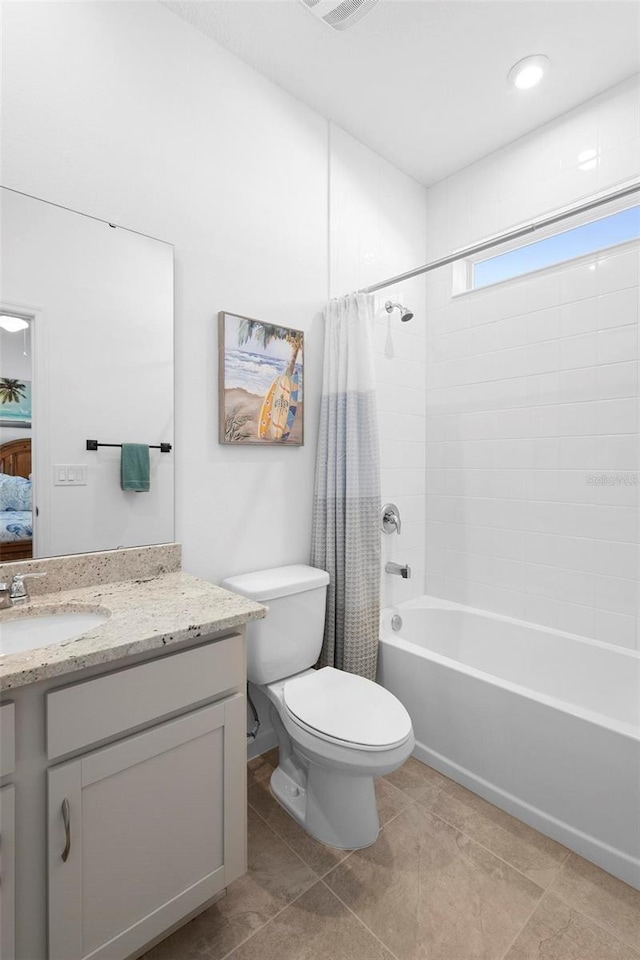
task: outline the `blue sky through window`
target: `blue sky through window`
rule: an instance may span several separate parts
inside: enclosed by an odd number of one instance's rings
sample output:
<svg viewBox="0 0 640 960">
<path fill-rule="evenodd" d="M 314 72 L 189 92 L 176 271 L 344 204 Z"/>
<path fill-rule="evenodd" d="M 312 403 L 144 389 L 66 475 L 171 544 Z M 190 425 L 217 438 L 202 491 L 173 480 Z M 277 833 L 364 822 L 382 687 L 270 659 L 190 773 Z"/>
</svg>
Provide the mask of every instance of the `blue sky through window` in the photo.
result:
<svg viewBox="0 0 640 960">
<path fill-rule="evenodd" d="M 640 204 L 630 208 L 572 229 L 517 248 L 474 264 L 472 289 L 476 289 L 538 270 L 624 242 L 640 238 Z"/>
</svg>

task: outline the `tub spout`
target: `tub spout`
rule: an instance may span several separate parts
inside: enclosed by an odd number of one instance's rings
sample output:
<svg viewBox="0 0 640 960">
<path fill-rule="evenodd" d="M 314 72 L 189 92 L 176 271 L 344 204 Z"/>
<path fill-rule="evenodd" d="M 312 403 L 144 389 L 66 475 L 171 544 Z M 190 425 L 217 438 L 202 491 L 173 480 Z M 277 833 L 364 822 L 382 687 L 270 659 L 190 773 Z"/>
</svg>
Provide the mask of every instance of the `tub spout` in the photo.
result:
<svg viewBox="0 0 640 960">
<path fill-rule="evenodd" d="M 411 576 L 411 568 L 408 564 L 403 565 L 392 562 L 387 562 L 385 566 L 385 572 L 394 575 L 400 576 L 404 579 L 409 579 Z"/>
</svg>

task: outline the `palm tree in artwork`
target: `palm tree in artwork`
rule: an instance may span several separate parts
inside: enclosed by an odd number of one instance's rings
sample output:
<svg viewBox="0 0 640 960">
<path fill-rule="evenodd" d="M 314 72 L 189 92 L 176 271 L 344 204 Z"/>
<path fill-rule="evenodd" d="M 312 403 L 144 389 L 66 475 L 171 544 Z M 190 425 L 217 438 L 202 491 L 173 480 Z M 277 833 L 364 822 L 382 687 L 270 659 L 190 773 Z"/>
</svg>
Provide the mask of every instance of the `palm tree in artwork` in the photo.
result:
<svg viewBox="0 0 640 960">
<path fill-rule="evenodd" d="M 239 324 L 238 331 L 238 344 L 243 345 L 253 338 L 265 349 L 272 340 L 281 340 L 290 343 L 292 354 L 286 372 L 289 376 L 293 374 L 298 355 L 303 341 L 301 333 L 290 329 L 269 324 L 265 324 L 259 321 L 248 319 L 242 319 Z"/>
<path fill-rule="evenodd" d="M 272 340 L 286 341 L 290 345 L 291 353 L 285 372 L 274 380 L 266 394 L 260 415 L 258 432 L 261 439 L 286 440 L 289 434 L 288 418 L 291 407 L 292 389 L 297 396 L 298 383 L 294 375 L 297 359 L 303 344 L 303 335 L 300 331 L 243 318 L 238 326 L 238 346 L 242 345 L 253 339 L 265 349 Z M 293 406 L 292 414 L 295 415 Z"/>
<path fill-rule="evenodd" d="M 9 403 L 18 403 L 26 397 L 26 384 L 23 383 L 16 379 L 0 378 L 0 403 L 4 404 Z"/>
</svg>

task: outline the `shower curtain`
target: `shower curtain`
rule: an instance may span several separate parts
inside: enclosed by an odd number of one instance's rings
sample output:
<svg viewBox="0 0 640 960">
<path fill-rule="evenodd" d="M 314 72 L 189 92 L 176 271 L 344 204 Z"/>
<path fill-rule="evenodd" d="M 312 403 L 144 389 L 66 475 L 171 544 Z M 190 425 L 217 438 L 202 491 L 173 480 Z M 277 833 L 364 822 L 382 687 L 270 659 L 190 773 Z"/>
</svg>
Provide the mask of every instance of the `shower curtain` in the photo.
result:
<svg viewBox="0 0 640 960">
<path fill-rule="evenodd" d="M 325 311 L 325 351 L 313 518 L 311 564 L 330 573 L 324 640 L 320 663 L 375 679 L 377 662 L 380 602 L 380 479 L 373 348 L 374 297 L 366 294 L 354 294 L 330 301 Z"/>
</svg>

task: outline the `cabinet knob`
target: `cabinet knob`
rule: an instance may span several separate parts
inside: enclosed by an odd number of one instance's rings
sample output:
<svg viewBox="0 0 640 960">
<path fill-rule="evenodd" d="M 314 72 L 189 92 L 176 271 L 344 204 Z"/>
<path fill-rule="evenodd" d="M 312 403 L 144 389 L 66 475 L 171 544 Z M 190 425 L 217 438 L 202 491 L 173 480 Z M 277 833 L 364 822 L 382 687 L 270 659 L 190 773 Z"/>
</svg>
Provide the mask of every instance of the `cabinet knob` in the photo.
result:
<svg viewBox="0 0 640 960">
<path fill-rule="evenodd" d="M 61 855 L 63 862 L 66 862 L 69 856 L 71 845 L 70 814 L 70 807 L 68 799 L 66 797 L 62 803 L 61 809 L 65 832 L 66 841 L 64 849 Z"/>
</svg>

